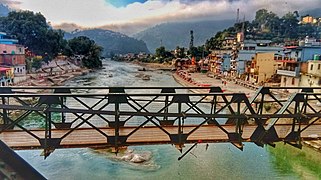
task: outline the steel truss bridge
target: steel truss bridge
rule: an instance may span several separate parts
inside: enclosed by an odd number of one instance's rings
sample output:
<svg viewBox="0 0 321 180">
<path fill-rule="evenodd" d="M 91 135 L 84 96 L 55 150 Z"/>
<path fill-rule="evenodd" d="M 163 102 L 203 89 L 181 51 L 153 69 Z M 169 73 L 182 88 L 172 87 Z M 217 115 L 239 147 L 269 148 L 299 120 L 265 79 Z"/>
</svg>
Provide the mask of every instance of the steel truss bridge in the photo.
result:
<svg viewBox="0 0 321 180">
<path fill-rule="evenodd" d="M 260 87 L 252 97 L 248 98 L 245 93 L 223 93 L 220 87 L 84 87 L 0 87 L 0 94 L 0 122 L 0 140 L 7 146 L 13 149 L 44 149 L 45 157 L 58 148 L 70 148 L 85 147 L 100 148 L 113 147 L 115 151 L 124 146 L 154 144 L 174 144 L 181 152 L 185 143 L 207 143 L 230 142 L 238 148 L 243 150 L 243 142 L 252 142 L 262 147 L 267 144 L 273 146 L 280 141 L 301 149 L 303 140 L 319 140 L 321 135 L 320 109 L 317 105 L 321 102 L 321 88 L 301 87 Z M 277 93 L 285 90 L 297 91 L 282 99 Z M 203 93 L 191 93 L 190 90 L 197 90 Z"/>
</svg>

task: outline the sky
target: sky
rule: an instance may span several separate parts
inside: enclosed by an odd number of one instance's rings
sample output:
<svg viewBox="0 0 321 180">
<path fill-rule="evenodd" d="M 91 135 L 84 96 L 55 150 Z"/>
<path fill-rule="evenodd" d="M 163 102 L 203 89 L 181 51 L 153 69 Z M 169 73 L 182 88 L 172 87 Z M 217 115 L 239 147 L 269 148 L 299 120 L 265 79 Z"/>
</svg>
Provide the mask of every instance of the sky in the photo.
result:
<svg viewBox="0 0 321 180">
<path fill-rule="evenodd" d="M 68 26 L 72 28 L 77 27 L 84 28 L 101 27 L 122 32 L 129 35 L 160 23 L 183 21 L 214 20 L 236 19 L 236 10 L 240 8 L 240 17 L 245 16 L 246 20 L 250 20 L 254 17 L 256 10 L 263 8 L 267 9 L 276 13 L 281 16 L 287 12 L 298 10 L 303 11 L 309 9 L 313 9 L 317 7 L 321 7 L 321 0 L 0 0 L 0 3 L 5 4 L 14 9 L 29 10 L 36 12 L 41 12 L 47 19 L 50 24 L 57 27 L 66 27 Z"/>
</svg>

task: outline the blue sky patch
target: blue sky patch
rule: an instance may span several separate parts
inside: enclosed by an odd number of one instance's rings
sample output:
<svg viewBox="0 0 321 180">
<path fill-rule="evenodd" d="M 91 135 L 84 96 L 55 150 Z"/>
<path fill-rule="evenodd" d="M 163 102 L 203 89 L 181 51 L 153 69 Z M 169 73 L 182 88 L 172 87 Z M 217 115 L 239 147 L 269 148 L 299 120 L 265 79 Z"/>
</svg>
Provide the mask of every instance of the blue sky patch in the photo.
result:
<svg viewBox="0 0 321 180">
<path fill-rule="evenodd" d="M 106 0 L 107 2 L 108 3 L 114 6 L 115 7 L 119 8 L 120 7 L 125 7 L 130 4 L 137 2 L 142 3 L 144 3 L 148 0 Z"/>
</svg>

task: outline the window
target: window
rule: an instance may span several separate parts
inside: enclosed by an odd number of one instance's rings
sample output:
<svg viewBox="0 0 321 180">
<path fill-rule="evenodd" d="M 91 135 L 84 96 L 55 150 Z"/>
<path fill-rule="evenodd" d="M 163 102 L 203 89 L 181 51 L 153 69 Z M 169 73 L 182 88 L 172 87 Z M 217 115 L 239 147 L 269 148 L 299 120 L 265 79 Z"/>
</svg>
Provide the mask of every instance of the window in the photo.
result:
<svg viewBox="0 0 321 180">
<path fill-rule="evenodd" d="M 292 78 L 292 85 L 296 84 L 295 83 L 295 78 Z"/>
<path fill-rule="evenodd" d="M 320 70 L 321 64 L 318 64 L 318 70 Z"/>
<path fill-rule="evenodd" d="M 311 64 L 310 69 L 311 70 L 313 70 L 313 64 Z"/>
</svg>

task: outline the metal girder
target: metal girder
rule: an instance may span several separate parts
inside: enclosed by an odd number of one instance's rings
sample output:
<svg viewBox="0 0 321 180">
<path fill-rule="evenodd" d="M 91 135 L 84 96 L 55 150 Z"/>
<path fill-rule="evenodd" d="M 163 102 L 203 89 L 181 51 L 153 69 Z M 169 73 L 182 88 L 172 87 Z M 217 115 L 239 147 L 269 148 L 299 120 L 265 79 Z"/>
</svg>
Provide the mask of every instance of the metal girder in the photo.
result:
<svg viewBox="0 0 321 180">
<path fill-rule="evenodd" d="M 27 132 L 30 136 L 37 139 L 42 147 L 47 150 L 44 154 L 48 155 L 52 150 L 61 146 L 61 141 L 76 130 L 86 125 L 106 138 L 106 146 L 113 146 L 117 148 L 124 145 L 128 145 L 127 139 L 146 126 L 156 127 L 170 139 L 171 143 L 183 147 L 184 143 L 192 143 L 189 138 L 202 127 L 211 123 L 224 133 L 232 144 L 243 150 L 243 126 L 253 119 L 256 127 L 249 140 L 260 146 L 267 144 L 272 145 L 281 139 L 277 133 L 275 126 L 282 118 L 292 118 L 291 130 L 284 139 L 285 143 L 300 147 L 301 133 L 321 118 L 320 111 L 309 101 L 320 102 L 321 93 L 314 93 L 315 88 L 298 88 L 303 92 L 294 94 L 288 100 L 276 98 L 272 91 L 281 88 L 261 87 L 252 98 L 248 99 L 245 93 L 223 93 L 221 88 L 217 87 L 191 87 L 186 88 L 180 87 L 84 87 L 43 87 L 52 91 L 48 93 L 25 93 L 30 89 L 38 89 L 29 87 L 14 87 L 10 88 L 0 88 L 0 95 L 2 99 L 15 99 L 16 103 L 9 105 L 6 100 L 2 101 L 0 116 L 8 121 L 3 126 L 2 132 L 16 125 L 23 131 Z M 29 129 L 18 124 L 26 119 L 33 111 L 45 120 L 46 124 L 44 137 L 37 136 Z M 209 93 L 192 94 L 188 93 L 175 93 L 179 89 L 208 89 Z M 126 89 L 158 89 L 160 93 L 126 93 Z M 92 92 L 96 89 L 107 89 L 106 93 L 72 93 L 74 89 L 88 89 Z M 92 120 L 95 115 L 100 121 L 100 126 L 107 126 L 115 131 L 109 133 L 103 132 Z M 271 113 L 262 111 L 266 102 L 277 104 L 276 110 Z M 134 122 L 136 118 L 143 118 L 143 121 L 134 125 L 134 129 L 125 133 L 121 130 L 129 126 L 130 122 Z M 228 124 L 234 127 L 234 130 L 227 130 L 223 124 L 217 120 L 220 118 L 228 119 Z M 53 128 L 60 129 L 67 129 L 66 133 L 58 137 L 52 134 Z M 23 112 L 19 117 L 14 119 L 5 112 L 19 110 Z M 58 113 L 62 115 L 61 122 L 54 122 L 51 113 Z M 31 104 L 25 101 L 29 98 L 40 98 L 37 104 Z M 66 103 L 70 100 L 75 100 L 79 106 Z M 74 115 L 73 119 L 65 119 L 65 114 Z M 167 131 L 166 127 L 178 127 L 173 131 Z M 259 109 L 252 108 L 252 103 L 258 103 Z M 79 124 L 72 126 L 79 119 Z"/>
<path fill-rule="evenodd" d="M 30 165 L 22 158 L 17 154 L 2 141 L 0 139 L 0 159 L 6 164 L 3 164 L 9 166 L 9 167 L 14 170 L 9 177 L 6 178 L 10 179 L 14 179 L 18 178 L 18 179 L 22 178 L 24 179 L 41 180 L 45 180 L 46 178 Z"/>
</svg>

